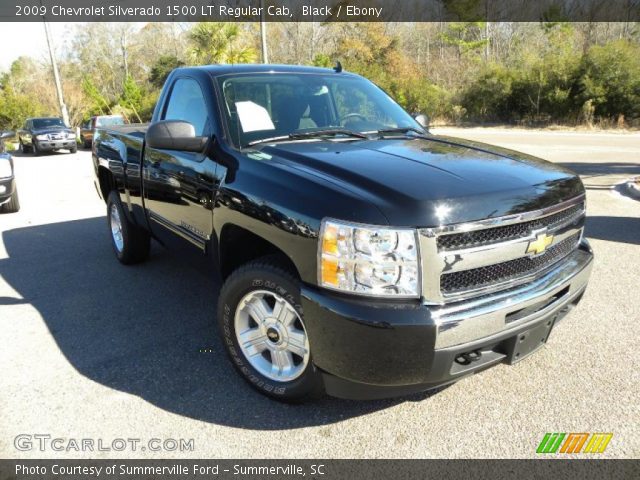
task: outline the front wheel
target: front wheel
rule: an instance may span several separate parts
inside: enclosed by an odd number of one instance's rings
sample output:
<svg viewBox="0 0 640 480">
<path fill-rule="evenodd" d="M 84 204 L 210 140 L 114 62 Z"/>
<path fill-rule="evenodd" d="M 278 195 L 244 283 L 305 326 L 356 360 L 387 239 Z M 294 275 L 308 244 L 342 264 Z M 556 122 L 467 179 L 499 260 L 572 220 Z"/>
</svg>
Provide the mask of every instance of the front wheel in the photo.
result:
<svg viewBox="0 0 640 480">
<path fill-rule="evenodd" d="M 322 376 L 312 362 L 311 348 L 300 304 L 300 284 L 297 278 L 279 265 L 276 259 L 269 257 L 246 264 L 234 272 L 223 285 L 218 304 L 218 324 L 223 342 L 235 368 L 249 384 L 260 392 L 275 399 L 288 402 L 300 402 L 323 394 Z"/>
<path fill-rule="evenodd" d="M 149 233 L 135 225 L 128 220 L 119 197 L 118 192 L 113 191 L 108 195 L 107 208 L 107 216 L 108 224 L 111 234 L 112 246 L 117 257 L 120 262 L 127 265 L 139 263 L 147 259 L 150 251 L 150 237 Z"/>
<path fill-rule="evenodd" d="M 77 153 L 77 145 L 73 145 L 75 146 L 72 146 L 69 150 L 70 153 L 73 154 Z"/>
</svg>

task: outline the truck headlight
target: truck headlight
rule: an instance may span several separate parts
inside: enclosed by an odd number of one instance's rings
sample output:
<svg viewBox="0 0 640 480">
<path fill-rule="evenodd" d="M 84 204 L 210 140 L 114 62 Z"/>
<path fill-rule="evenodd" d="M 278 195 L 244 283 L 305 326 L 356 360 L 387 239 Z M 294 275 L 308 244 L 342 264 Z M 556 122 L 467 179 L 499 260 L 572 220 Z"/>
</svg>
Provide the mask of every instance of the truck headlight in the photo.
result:
<svg viewBox="0 0 640 480">
<path fill-rule="evenodd" d="M 419 259 L 415 229 L 401 229 L 344 223 L 332 220 L 322 221 L 319 251 L 319 282 L 321 286 L 346 292 L 379 297 L 409 297 L 416 298 L 420 296 L 420 282 Z"/>
<path fill-rule="evenodd" d="M 10 162 L 4 160 L 0 160 L 0 178 L 8 178 L 12 176 L 13 174 Z"/>
<path fill-rule="evenodd" d="M 71 132 L 67 132 L 66 134 L 66 138 L 68 139 L 72 139 L 76 138 L 76 135 L 75 134 Z"/>
<path fill-rule="evenodd" d="M 44 135 L 37 135 L 36 138 L 38 140 L 48 140 L 48 135 L 46 134 L 42 134 Z"/>
</svg>

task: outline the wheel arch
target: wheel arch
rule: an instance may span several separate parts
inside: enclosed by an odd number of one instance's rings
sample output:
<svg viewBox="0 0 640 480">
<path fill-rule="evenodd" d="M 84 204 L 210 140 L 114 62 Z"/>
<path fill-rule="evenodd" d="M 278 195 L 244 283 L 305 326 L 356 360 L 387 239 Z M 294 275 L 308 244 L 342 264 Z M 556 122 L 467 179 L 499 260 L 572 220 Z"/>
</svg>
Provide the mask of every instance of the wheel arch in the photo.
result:
<svg viewBox="0 0 640 480">
<path fill-rule="evenodd" d="M 116 183 L 112 173 L 110 170 L 103 166 L 98 166 L 98 181 L 101 195 L 106 204 L 108 200 L 108 196 L 111 191 L 116 189 Z"/>
<path fill-rule="evenodd" d="M 262 237 L 242 227 L 235 224 L 228 223 L 224 225 L 221 231 L 219 242 L 220 273 L 223 280 L 227 278 L 231 273 L 239 267 L 253 260 L 267 256 L 272 256 L 276 258 L 281 265 L 292 273 L 299 279 L 301 278 L 299 271 L 292 259 L 281 249 L 273 243 Z"/>
</svg>

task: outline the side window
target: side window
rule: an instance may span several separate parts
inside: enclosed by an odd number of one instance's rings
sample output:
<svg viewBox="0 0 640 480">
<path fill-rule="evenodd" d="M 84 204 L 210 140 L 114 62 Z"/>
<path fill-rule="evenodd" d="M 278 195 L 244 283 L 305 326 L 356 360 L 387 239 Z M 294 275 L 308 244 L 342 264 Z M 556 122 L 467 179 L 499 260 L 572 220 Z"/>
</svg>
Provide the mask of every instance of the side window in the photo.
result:
<svg viewBox="0 0 640 480">
<path fill-rule="evenodd" d="M 196 135 L 201 136 L 207 132 L 208 122 L 208 117 L 206 103 L 200 87 L 196 80 L 187 78 L 177 79 L 173 86 L 163 119 L 168 120 L 181 120 L 189 122 L 194 126 Z"/>
</svg>

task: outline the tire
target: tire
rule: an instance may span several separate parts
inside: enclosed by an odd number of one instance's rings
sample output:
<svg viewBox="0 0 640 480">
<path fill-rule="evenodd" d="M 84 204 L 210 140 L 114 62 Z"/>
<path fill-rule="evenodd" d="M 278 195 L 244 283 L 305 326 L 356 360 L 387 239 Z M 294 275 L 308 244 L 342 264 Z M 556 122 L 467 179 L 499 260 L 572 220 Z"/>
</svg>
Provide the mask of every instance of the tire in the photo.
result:
<svg viewBox="0 0 640 480">
<path fill-rule="evenodd" d="M 143 262 L 148 258 L 150 249 L 150 237 L 149 233 L 133 224 L 128 220 L 118 194 L 116 191 L 111 191 L 108 197 L 107 204 L 107 224 L 111 233 L 111 243 L 117 258 L 122 264 L 129 265 Z"/>
<path fill-rule="evenodd" d="M 19 150 L 22 152 L 20 153 L 26 154 L 31 152 L 31 148 L 29 147 L 28 147 L 21 142 L 20 141 Z"/>
<path fill-rule="evenodd" d="M 17 188 L 16 188 L 10 200 L 5 204 L 1 208 L 3 213 L 17 213 L 20 209 L 20 205 L 18 192 Z"/>
<path fill-rule="evenodd" d="M 77 153 L 77 145 L 74 146 L 69 149 L 69 150 L 71 154 L 73 154 Z"/>
<path fill-rule="evenodd" d="M 288 271 L 278 264 L 277 257 L 265 257 L 239 267 L 225 282 L 220 293 L 217 316 L 219 330 L 226 350 L 235 368 L 252 387 L 265 395 L 283 402 L 298 403 L 317 398 L 324 393 L 321 374 L 312 361 L 312 352 L 304 325 L 304 320 L 300 302 L 300 281 Z M 249 347 L 241 346 L 238 337 L 240 332 L 245 332 L 246 339 L 250 339 L 255 344 Z M 261 304 L 263 309 L 246 306 L 257 303 Z M 279 365 L 288 364 L 286 368 L 276 368 L 275 363 Z M 276 362 L 274 358 L 287 358 L 286 363 L 281 360 Z M 260 312 L 268 313 L 260 321 Z M 279 305 L 283 315 L 276 314 Z M 256 353 L 249 355 L 251 349 Z"/>
<path fill-rule="evenodd" d="M 31 150 L 33 152 L 34 156 L 40 156 L 42 152 L 41 152 L 37 146 L 36 142 L 32 143 Z"/>
</svg>

